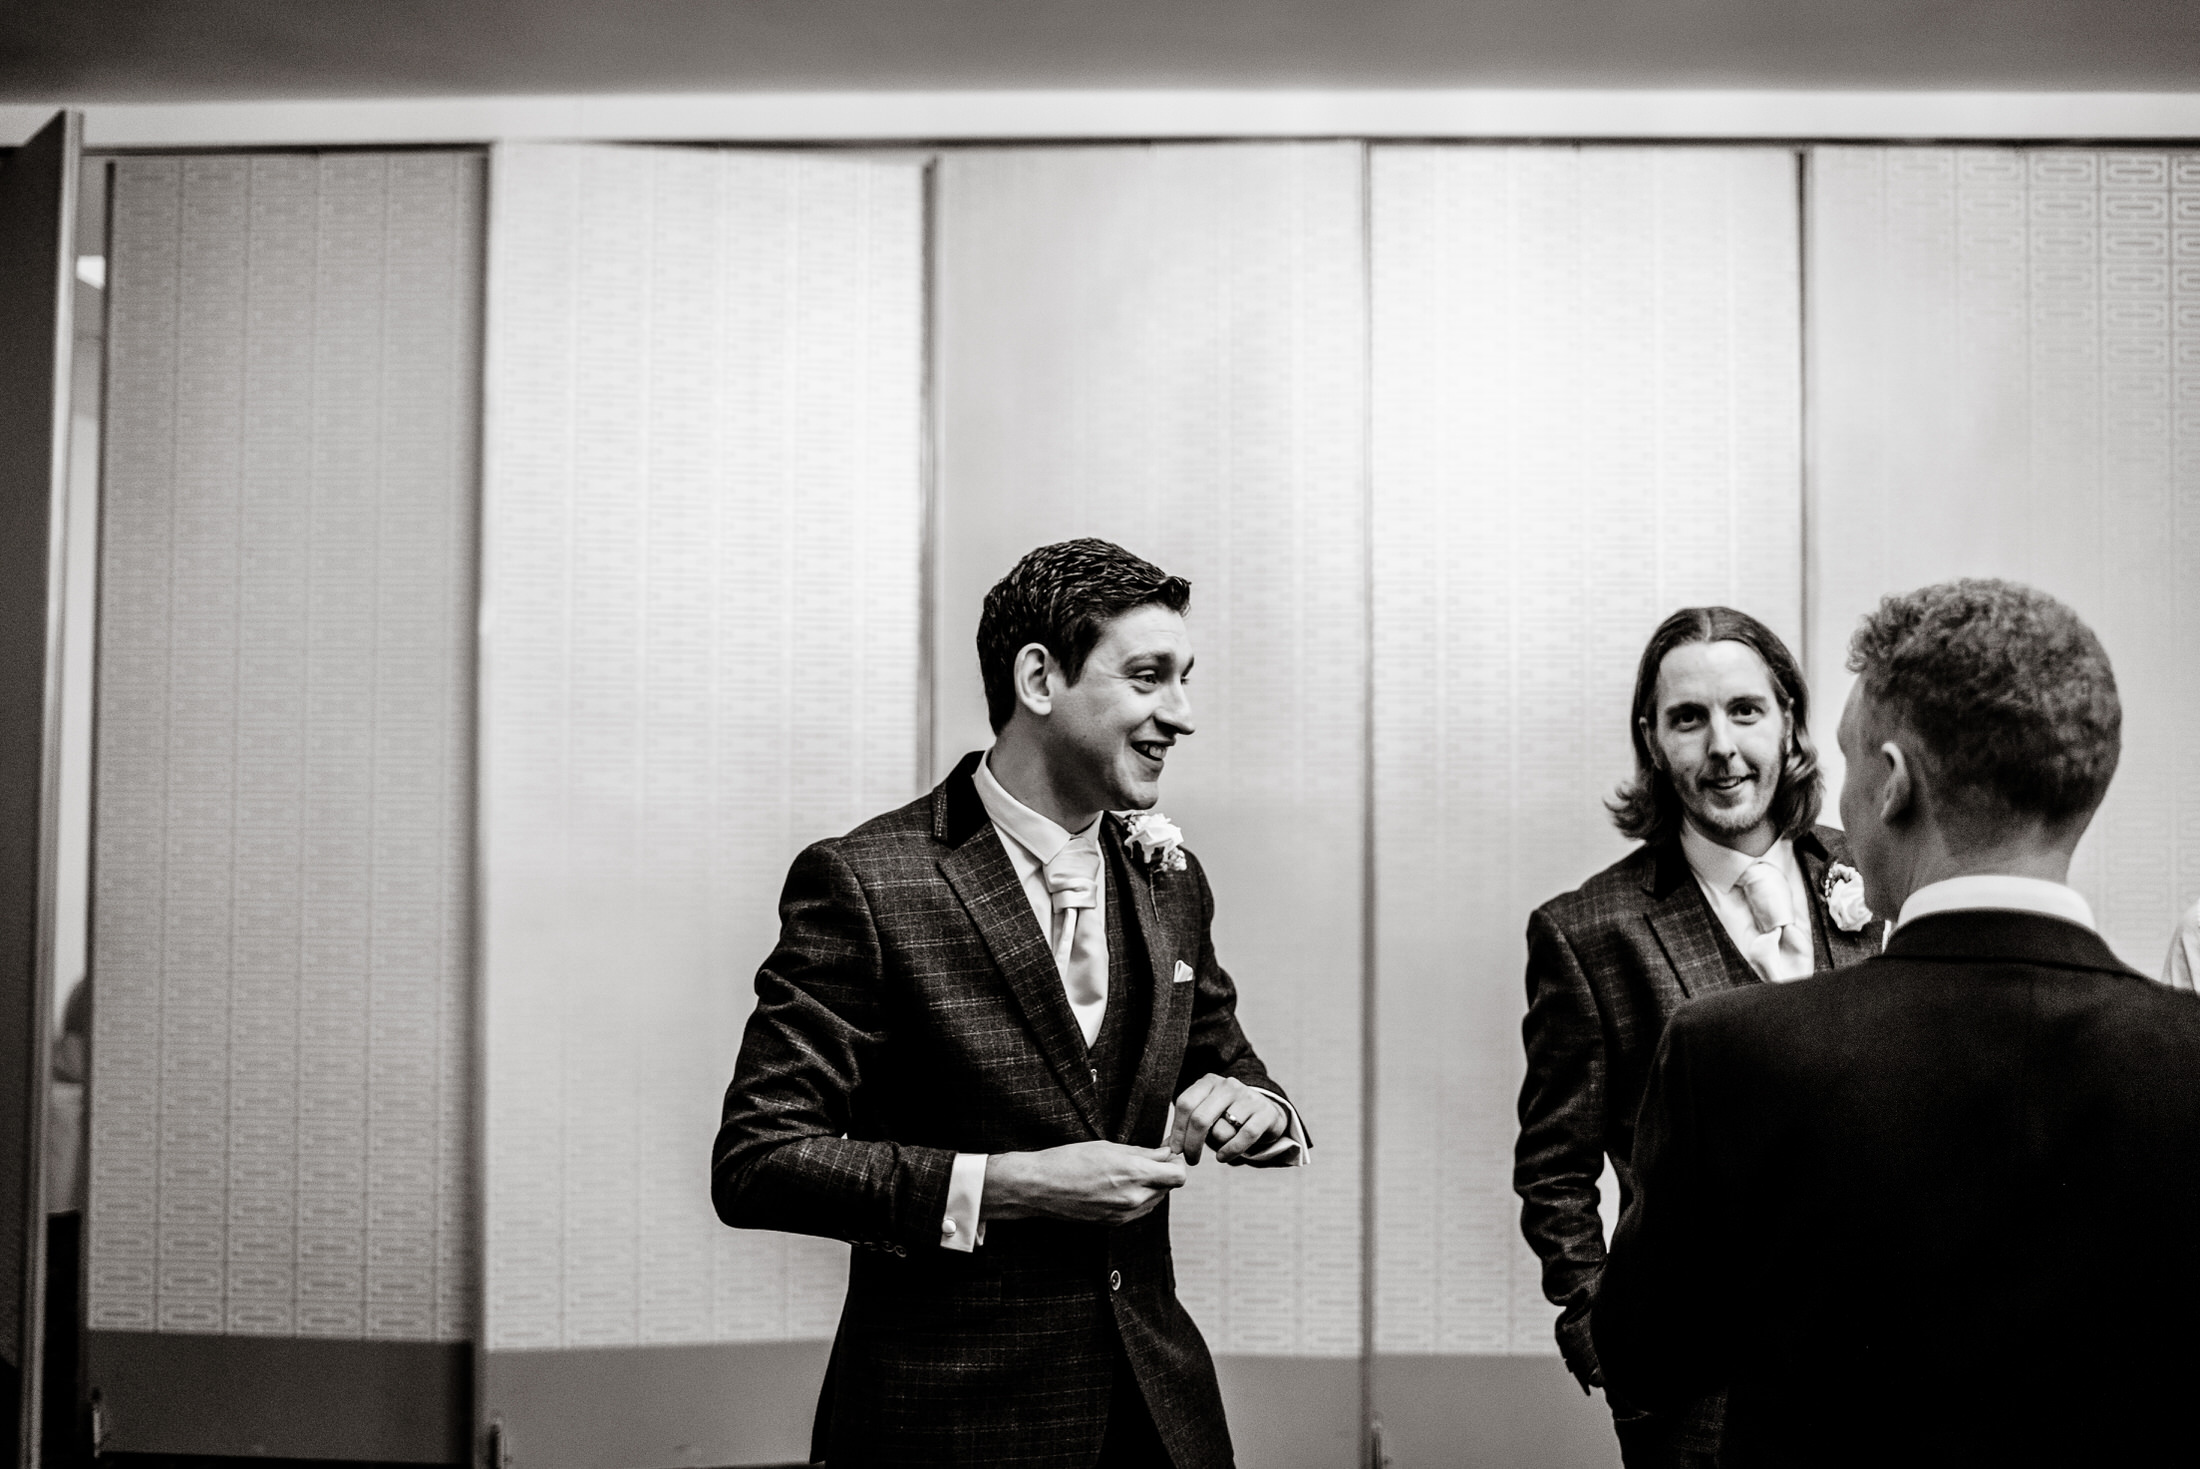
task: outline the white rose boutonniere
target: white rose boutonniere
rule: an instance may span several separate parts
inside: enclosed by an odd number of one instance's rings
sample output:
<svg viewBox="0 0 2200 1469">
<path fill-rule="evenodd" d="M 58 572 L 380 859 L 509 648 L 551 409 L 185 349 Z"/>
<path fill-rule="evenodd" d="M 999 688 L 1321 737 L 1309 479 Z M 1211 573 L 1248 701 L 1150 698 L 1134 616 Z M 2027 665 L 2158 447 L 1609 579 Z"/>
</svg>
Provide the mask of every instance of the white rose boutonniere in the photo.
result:
<svg viewBox="0 0 2200 1469">
<path fill-rule="evenodd" d="M 1873 916 L 1864 899 L 1864 889 L 1860 874 L 1854 868 L 1842 863 L 1830 864 L 1826 875 L 1823 892 L 1829 915 L 1841 930 L 1852 933 L 1859 931 L 1872 920 Z"/>
<path fill-rule="evenodd" d="M 1183 837 L 1179 828 L 1157 810 L 1118 813 L 1125 822 L 1127 840 L 1149 871 L 1173 872 L 1186 870 L 1187 859 L 1182 847 Z"/>
</svg>

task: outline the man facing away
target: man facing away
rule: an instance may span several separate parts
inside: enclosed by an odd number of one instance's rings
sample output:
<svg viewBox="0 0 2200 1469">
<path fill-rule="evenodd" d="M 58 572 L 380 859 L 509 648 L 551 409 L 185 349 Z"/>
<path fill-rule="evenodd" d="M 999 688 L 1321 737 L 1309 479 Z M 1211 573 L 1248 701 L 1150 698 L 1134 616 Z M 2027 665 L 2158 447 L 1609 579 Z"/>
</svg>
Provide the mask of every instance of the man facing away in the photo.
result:
<svg viewBox="0 0 2200 1469">
<path fill-rule="evenodd" d="M 2107 657 L 2089 628 L 2051 596 L 2002 581 L 1960 581 L 1886 599 L 1854 635 L 1848 665 L 1859 677 L 1839 727 L 1847 769 L 1841 812 L 1873 907 L 1899 916 L 1885 953 L 1843 977 L 1713 996 L 1676 1014 L 1652 1066 L 1635 1145 L 1635 1201 L 1619 1225 L 1592 1312 L 1594 1341 L 1612 1388 L 1648 1405 L 1684 1404 L 1714 1384 L 1728 1385 L 1728 1465 L 2057 1465 L 2192 1462 L 2190 1403 L 2200 1364 L 2200 1268 L 2188 1243 L 2200 1191 L 2200 1001 L 2128 971 L 2095 933 L 2087 903 L 2064 883 L 2072 852 L 2108 787 L 2120 750 L 2120 704 Z"/>
<path fill-rule="evenodd" d="M 1863 960 L 1874 948 L 1860 889 L 1837 830 L 1815 826 L 1822 786 L 1807 726 L 1808 690 L 1788 648 L 1757 619 L 1726 607 L 1675 611 L 1654 632 L 1639 662 L 1630 722 L 1638 772 L 1613 803 L 1614 822 L 1643 846 L 1530 917 L 1525 1034 L 1528 1068 L 1520 1100 L 1515 1179 L 1526 1237 L 1544 1262 L 1544 1291 L 1562 1310 L 1556 1327 L 1562 1354 L 1585 1388 L 1605 1384 L 1590 1338 L 1589 1308 L 1606 1250 L 1597 1201 L 1604 1159 L 1612 1158 L 1623 1205 L 1635 1186 L 1629 1162 L 1638 1102 L 1653 1049 L 1668 1018 L 1688 1000 L 1725 991 L 1779 985 Z M 1649 1410 L 1612 1387 L 1607 1396 L 1628 1469 L 1717 1463 L 1720 1400 L 1709 1383 L 1693 1399 Z"/>
<path fill-rule="evenodd" d="M 1175 1293 L 1165 1201 L 1208 1147 L 1226 1164 L 1287 1165 L 1305 1160 L 1306 1134 L 1235 1020 L 1236 990 L 1211 946 L 1212 896 L 1200 866 L 1153 808 L 1168 749 L 1192 731 L 1187 583 L 1108 543 L 1086 538 L 1032 551 L 986 597 L 977 642 L 995 745 L 967 756 L 930 795 L 801 853 L 785 884 L 780 942 L 762 969 L 713 1154 L 713 1200 L 726 1223 L 843 1238 L 854 1243 L 847 1297 L 818 1411 L 813 1453 L 839 1468 L 858 1465 L 1229 1466 L 1233 1457 L 1211 1357 Z"/>
</svg>

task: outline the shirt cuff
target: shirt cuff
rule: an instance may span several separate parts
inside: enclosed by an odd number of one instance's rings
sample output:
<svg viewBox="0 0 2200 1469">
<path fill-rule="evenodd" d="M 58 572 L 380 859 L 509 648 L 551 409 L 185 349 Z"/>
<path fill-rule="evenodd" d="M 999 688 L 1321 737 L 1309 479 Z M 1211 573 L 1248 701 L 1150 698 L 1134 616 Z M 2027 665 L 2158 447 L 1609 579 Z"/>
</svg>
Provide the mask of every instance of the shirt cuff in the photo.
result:
<svg viewBox="0 0 2200 1469">
<path fill-rule="evenodd" d="M 968 1253 L 983 1243 L 985 1230 L 980 1213 L 987 1155 L 960 1153 L 955 1156 L 951 1169 L 946 1206 L 941 1225 L 940 1242 L 942 1248 Z"/>
<path fill-rule="evenodd" d="M 1285 1098 L 1264 1088 L 1247 1088 L 1270 1098 L 1283 1108 L 1286 1115 L 1286 1132 L 1257 1152 L 1246 1154 L 1242 1161 L 1287 1166 L 1304 1166 L 1310 1161 L 1310 1148 L 1303 1125 L 1294 1105 Z"/>
</svg>

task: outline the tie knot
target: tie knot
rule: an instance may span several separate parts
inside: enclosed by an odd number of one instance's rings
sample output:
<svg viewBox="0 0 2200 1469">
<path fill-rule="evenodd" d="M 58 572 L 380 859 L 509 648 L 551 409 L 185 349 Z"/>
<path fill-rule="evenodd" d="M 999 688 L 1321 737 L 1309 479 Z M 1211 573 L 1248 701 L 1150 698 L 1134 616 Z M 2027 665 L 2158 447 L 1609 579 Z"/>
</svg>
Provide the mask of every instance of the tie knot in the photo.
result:
<svg viewBox="0 0 2200 1469">
<path fill-rule="evenodd" d="M 1091 909 L 1097 906 L 1097 883 L 1099 855 L 1095 850 L 1072 843 L 1044 865 L 1043 874 L 1053 911 L 1060 912 L 1066 909 Z"/>
<path fill-rule="evenodd" d="M 1791 922 L 1791 903 L 1786 881 L 1780 871 L 1769 861 L 1757 861 L 1744 870 L 1738 882 L 1759 934 L 1775 932 Z"/>
</svg>

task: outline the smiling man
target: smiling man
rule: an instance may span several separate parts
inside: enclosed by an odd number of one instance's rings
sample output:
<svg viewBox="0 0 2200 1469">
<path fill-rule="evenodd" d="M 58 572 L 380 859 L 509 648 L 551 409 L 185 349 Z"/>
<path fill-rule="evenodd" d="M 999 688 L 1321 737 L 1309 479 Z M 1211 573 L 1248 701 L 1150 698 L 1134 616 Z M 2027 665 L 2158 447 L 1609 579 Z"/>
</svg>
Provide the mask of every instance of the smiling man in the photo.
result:
<svg viewBox="0 0 2200 1469">
<path fill-rule="evenodd" d="M 834 1465 L 1162 1466 L 1216 1469 L 1234 1462 L 1211 1358 L 1174 1291 L 1166 1201 L 1207 1151 L 1222 1163 L 1285 1167 L 1306 1160 L 1306 1133 L 1236 1023 L 1236 990 L 1211 946 L 1212 897 L 1201 868 L 1154 806 L 1170 749 L 1192 731 L 1189 584 L 1104 541 L 1084 539 L 1033 550 L 986 596 L 977 643 L 995 745 L 965 757 L 930 795 L 801 854 L 785 884 L 779 945 L 763 967 L 713 1154 L 713 1197 L 726 1223 L 843 1238 L 855 1244 L 846 1303 L 818 1413 L 812 1454 Z"/>
<path fill-rule="evenodd" d="M 1759 620 L 1727 607 L 1676 611 L 1657 628 L 1639 662 L 1630 719 L 1637 771 L 1611 804 L 1615 825 L 1641 847 L 1532 915 L 1528 931 L 1526 1077 L 1520 1099 L 1515 1185 L 1524 1202 L 1522 1229 L 1542 1260 L 1545 1293 L 1561 1310 L 1556 1329 L 1563 1356 L 1585 1389 L 1604 1384 L 1590 1336 L 1590 1311 L 1607 1248 L 1598 1207 L 1604 1159 L 1612 1159 L 1623 1207 L 1633 1196 L 1630 1149 L 1649 1062 L 1668 1017 L 1685 1002 L 1712 992 L 1788 981 L 1861 961 L 1876 949 L 1859 879 L 1845 864 L 1840 832 L 1814 825 L 1823 788 L 1807 727 L 1808 691 L 1789 649 Z M 1723 1404 L 1714 1393 L 1654 1412 L 1607 1394 L 1628 1468 L 1717 1465 Z"/>
</svg>

